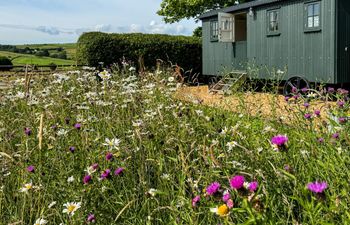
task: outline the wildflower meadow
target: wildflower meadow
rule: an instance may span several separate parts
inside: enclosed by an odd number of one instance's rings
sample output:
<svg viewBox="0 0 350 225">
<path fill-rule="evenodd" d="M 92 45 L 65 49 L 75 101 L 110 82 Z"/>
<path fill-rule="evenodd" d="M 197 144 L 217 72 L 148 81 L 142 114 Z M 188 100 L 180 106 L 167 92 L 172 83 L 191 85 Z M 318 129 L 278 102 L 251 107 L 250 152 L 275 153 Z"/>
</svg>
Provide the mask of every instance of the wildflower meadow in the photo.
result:
<svg viewBox="0 0 350 225">
<path fill-rule="evenodd" d="M 221 224 L 350 224 L 350 196 L 349 105 L 348 92 L 342 89 L 324 89 L 322 93 L 305 90 L 294 90 L 295 95 L 284 99 L 296 109 L 285 113 L 292 116 L 284 118 L 276 116 L 267 117 L 252 116 L 244 110 L 244 105 L 237 106 L 240 113 L 203 105 L 198 101 L 183 101 L 175 97 L 178 90 L 182 88 L 170 70 L 164 69 L 139 75 L 134 68 L 125 66 L 124 68 L 98 72 L 86 70 L 61 72 L 45 77 L 34 76 L 29 80 L 22 78 L 11 79 L 11 87 L 0 91 L 0 224 L 53 224 L 71 225 L 94 224 Z M 310 104 L 320 99 L 331 99 L 335 103 L 333 108 L 311 109 Z"/>
</svg>

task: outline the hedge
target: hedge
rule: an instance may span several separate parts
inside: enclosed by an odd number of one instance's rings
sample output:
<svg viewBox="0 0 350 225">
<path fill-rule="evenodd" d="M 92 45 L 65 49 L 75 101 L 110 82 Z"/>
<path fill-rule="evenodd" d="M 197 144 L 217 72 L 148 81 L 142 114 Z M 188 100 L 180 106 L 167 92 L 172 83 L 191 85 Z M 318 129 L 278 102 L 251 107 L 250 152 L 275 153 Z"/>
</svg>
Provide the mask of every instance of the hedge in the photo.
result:
<svg viewBox="0 0 350 225">
<path fill-rule="evenodd" d="M 0 56 L 0 66 L 7 66 L 9 67 L 0 68 L 0 71 L 7 71 L 12 69 L 13 68 L 13 64 L 10 59 L 4 56 Z"/>
<path fill-rule="evenodd" d="M 149 69 L 155 67 L 157 58 L 167 62 L 178 65 L 186 70 L 193 69 L 194 72 L 201 72 L 202 62 L 201 58 L 202 50 L 202 46 L 199 38 L 182 36 L 175 36 L 156 34 L 142 34 L 138 33 L 128 34 L 110 34 L 98 32 L 89 32 L 81 35 L 77 44 L 77 56 L 78 64 L 93 66 L 98 66 L 98 62 L 104 62 L 105 65 L 109 65 L 113 63 L 121 63 L 123 57 L 137 65 L 140 56 L 143 57 L 145 67 Z"/>
</svg>

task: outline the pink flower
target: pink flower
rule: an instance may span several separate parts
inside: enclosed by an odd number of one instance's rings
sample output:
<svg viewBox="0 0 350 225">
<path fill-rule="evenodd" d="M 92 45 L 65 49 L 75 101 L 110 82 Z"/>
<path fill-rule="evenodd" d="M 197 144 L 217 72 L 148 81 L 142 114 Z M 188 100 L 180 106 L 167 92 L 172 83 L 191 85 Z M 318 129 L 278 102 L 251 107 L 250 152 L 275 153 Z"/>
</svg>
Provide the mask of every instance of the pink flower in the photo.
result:
<svg viewBox="0 0 350 225">
<path fill-rule="evenodd" d="M 106 160 L 111 161 L 113 157 L 113 154 L 109 152 L 106 154 Z"/>
<path fill-rule="evenodd" d="M 86 175 L 83 179 L 83 183 L 86 184 L 87 184 L 91 181 L 92 177 L 90 175 Z"/>
<path fill-rule="evenodd" d="M 35 169 L 36 168 L 32 165 L 27 167 L 27 171 L 31 173 L 34 173 Z"/>
<path fill-rule="evenodd" d="M 124 170 L 125 169 L 121 167 L 117 169 L 116 169 L 114 173 L 114 175 L 118 176 L 122 174 Z"/>
<path fill-rule="evenodd" d="M 242 188 L 244 184 L 245 179 L 244 176 L 241 176 L 237 175 L 230 179 L 230 182 L 229 180 L 231 188 L 236 189 L 237 189 L 237 190 Z"/>
<path fill-rule="evenodd" d="M 234 207 L 234 204 L 232 199 L 228 199 L 228 201 L 226 203 L 227 207 L 231 209 L 232 208 Z"/>
<path fill-rule="evenodd" d="M 288 137 L 284 135 L 276 135 L 278 136 L 274 136 L 271 140 L 272 144 L 274 144 L 280 147 L 285 145 L 288 141 Z"/>
<path fill-rule="evenodd" d="M 209 185 L 206 189 L 207 194 L 210 195 L 214 195 L 219 189 L 221 185 L 217 182 L 213 182 L 213 183 Z"/>
<path fill-rule="evenodd" d="M 222 198 L 223 201 L 226 202 L 231 198 L 230 194 L 227 190 L 225 193 L 224 191 L 224 194 Z"/>
<path fill-rule="evenodd" d="M 256 181 L 252 181 L 254 182 L 249 183 L 248 188 L 251 192 L 255 192 L 257 190 L 258 186 L 258 182 Z"/>
<path fill-rule="evenodd" d="M 198 202 L 200 201 L 200 196 L 198 195 L 196 196 L 192 199 L 192 207 L 196 207 Z"/>
<path fill-rule="evenodd" d="M 314 183 L 309 183 L 307 186 L 308 189 L 314 193 L 323 193 L 326 188 L 327 190 L 328 184 L 325 182 L 312 182 Z"/>
</svg>

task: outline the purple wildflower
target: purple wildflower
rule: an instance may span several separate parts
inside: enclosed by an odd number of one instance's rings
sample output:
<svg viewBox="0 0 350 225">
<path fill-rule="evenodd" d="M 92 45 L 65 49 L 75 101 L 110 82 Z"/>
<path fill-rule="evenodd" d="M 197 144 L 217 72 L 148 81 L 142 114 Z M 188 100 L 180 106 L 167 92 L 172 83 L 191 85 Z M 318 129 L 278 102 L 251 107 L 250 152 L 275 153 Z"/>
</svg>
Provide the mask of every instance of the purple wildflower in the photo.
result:
<svg viewBox="0 0 350 225">
<path fill-rule="evenodd" d="M 85 177 L 84 175 L 83 182 L 84 184 L 88 184 L 92 179 L 91 175 L 86 175 Z"/>
<path fill-rule="evenodd" d="M 244 184 L 245 179 L 244 176 L 241 176 L 237 175 L 230 179 L 230 182 L 229 180 L 231 188 L 236 189 L 237 189 L 237 190 L 242 188 Z"/>
<path fill-rule="evenodd" d="M 70 146 L 69 149 L 70 152 L 74 153 L 76 149 L 74 146 Z"/>
<path fill-rule="evenodd" d="M 299 95 L 294 95 L 293 97 L 296 101 L 300 96 Z"/>
<path fill-rule="evenodd" d="M 333 139 L 338 139 L 339 137 L 339 133 L 334 133 L 332 136 Z"/>
<path fill-rule="evenodd" d="M 101 175 L 101 179 L 103 180 L 104 179 L 108 179 L 110 177 L 111 171 L 110 169 L 107 169 L 104 171 L 103 172 Z"/>
<path fill-rule="evenodd" d="M 306 108 L 307 108 L 311 105 L 310 104 L 306 102 L 302 105 Z"/>
<path fill-rule="evenodd" d="M 291 91 L 293 92 L 291 93 L 297 93 L 298 89 L 297 88 L 293 86 Z"/>
<path fill-rule="evenodd" d="M 316 117 L 320 116 L 320 112 L 321 114 L 320 110 L 315 110 L 314 112 L 315 116 L 318 116 Z"/>
<path fill-rule="evenodd" d="M 114 173 L 114 175 L 116 175 L 117 176 L 122 174 L 124 170 L 124 168 L 120 167 L 121 168 L 117 168 Z"/>
<path fill-rule="evenodd" d="M 343 117 L 339 117 L 341 118 L 338 118 L 339 123 L 342 124 L 343 124 L 347 122 L 347 118 Z"/>
<path fill-rule="evenodd" d="M 332 94 L 333 93 L 335 92 L 335 89 L 331 87 L 328 87 L 328 93 Z"/>
<path fill-rule="evenodd" d="M 308 88 L 306 87 L 305 87 L 300 90 L 304 93 L 308 92 Z"/>
<path fill-rule="evenodd" d="M 96 163 L 95 163 L 91 166 L 93 170 L 94 170 L 98 169 L 99 165 Z"/>
<path fill-rule="evenodd" d="M 284 135 L 276 135 L 278 136 L 274 136 L 271 140 L 272 144 L 274 144 L 280 147 L 285 145 L 288 141 L 288 137 Z"/>
<path fill-rule="evenodd" d="M 290 172 L 291 172 L 291 167 L 289 165 L 285 165 L 284 168 L 285 171 Z"/>
<path fill-rule="evenodd" d="M 25 129 L 24 127 L 24 133 L 28 136 L 30 136 L 32 132 L 31 129 L 26 127 Z"/>
<path fill-rule="evenodd" d="M 347 90 L 340 88 L 336 90 L 338 91 L 337 92 L 342 95 L 347 95 L 349 92 Z"/>
<path fill-rule="evenodd" d="M 326 188 L 327 190 L 328 184 L 325 182 L 312 182 L 314 183 L 309 183 L 307 186 L 308 189 L 314 193 L 323 193 Z"/>
<path fill-rule="evenodd" d="M 304 116 L 305 119 L 311 119 L 312 117 L 313 116 L 309 113 L 306 113 Z"/>
<path fill-rule="evenodd" d="M 51 129 L 56 130 L 57 130 L 58 126 L 57 125 L 53 125 L 52 124 Z"/>
<path fill-rule="evenodd" d="M 198 195 L 196 196 L 192 199 L 192 207 L 196 207 L 198 202 L 200 201 L 200 196 Z"/>
<path fill-rule="evenodd" d="M 95 223 L 96 222 L 96 218 L 95 218 L 94 214 L 89 214 L 87 218 L 87 222 L 90 223 Z"/>
<path fill-rule="evenodd" d="M 113 157 L 113 154 L 109 152 L 106 154 L 106 160 L 111 161 Z"/>
<path fill-rule="evenodd" d="M 82 125 L 80 123 L 76 123 L 74 126 L 75 129 L 80 130 Z"/>
<path fill-rule="evenodd" d="M 285 101 L 288 102 L 290 98 L 289 96 L 285 96 Z"/>
<path fill-rule="evenodd" d="M 319 138 L 318 141 L 319 143 L 323 143 L 324 142 L 324 138 Z"/>
<path fill-rule="evenodd" d="M 35 169 L 36 168 L 32 165 L 31 165 L 27 167 L 27 171 L 31 173 L 34 173 Z"/>
<path fill-rule="evenodd" d="M 339 108 L 343 108 L 345 104 L 345 102 L 343 101 L 338 101 L 337 104 Z"/>
<path fill-rule="evenodd" d="M 217 182 L 213 182 L 213 183 L 209 185 L 206 189 L 207 194 L 210 195 L 214 195 L 219 189 L 221 185 Z"/>
<path fill-rule="evenodd" d="M 257 190 L 258 186 L 258 182 L 256 181 L 252 181 L 254 182 L 249 183 L 248 188 L 251 192 L 255 192 Z"/>
</svg>

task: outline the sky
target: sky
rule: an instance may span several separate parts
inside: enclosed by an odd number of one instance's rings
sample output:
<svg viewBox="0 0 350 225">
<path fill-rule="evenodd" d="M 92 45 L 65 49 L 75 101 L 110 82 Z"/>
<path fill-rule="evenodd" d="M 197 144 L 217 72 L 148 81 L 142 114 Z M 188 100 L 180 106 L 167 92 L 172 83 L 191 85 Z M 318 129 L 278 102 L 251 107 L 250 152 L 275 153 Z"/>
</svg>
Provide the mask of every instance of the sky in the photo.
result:
<svg viewBox="0 0 350 225">
<path fill-rule="evenodd" d="M 134 32 L 175 34 L 180 35 L 191 35 L 193 31 L 199 24 L 192 20 L 186 20 L 173 24 L 167 24 L 163 22 L 162 17 L 155 14 L 160 7 L 161 0 L 0 0 L 0 44 L 24 44 L 47 43 L 71 43 L 76 42 L 81 33 L 89 31 L 95 31 L 125 33 Z"/>
</svg>

